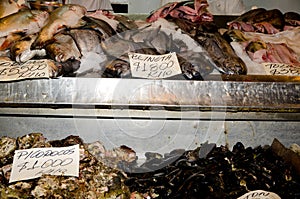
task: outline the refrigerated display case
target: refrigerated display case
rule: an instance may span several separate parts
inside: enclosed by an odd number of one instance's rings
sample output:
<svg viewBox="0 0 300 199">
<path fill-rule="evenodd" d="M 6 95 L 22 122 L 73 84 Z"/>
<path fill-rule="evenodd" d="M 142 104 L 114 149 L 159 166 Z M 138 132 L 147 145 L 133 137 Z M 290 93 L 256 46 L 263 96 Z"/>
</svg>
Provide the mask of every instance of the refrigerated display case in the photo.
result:
<svg viewBox="0 0 300 199">
<path fill-rule="evenodd" d="M 9 140 L 14 145 L 1 150 L 14 150 L 27 140 L 31 138 L 43 147 L 48 145 L 57 146 L 79 142 L 81 146 L 80 177 L 46 176 L 37 179 L 8 184 L 8 178 L 10 174 L 12 151 L 9 155 L 1 153 L 0 170 L 1 197 L 16 191 L 20 194 L 25 190 L 29 190 L 27 195 L 41 196 L 57 194 L 61 197 L 79 194 L 100 194 L 104 198 L 110 198 L 110 189 L 123 187 L 121 192 L 128 197 L 156 198 L 168 193 L 176 197 L 204 194 L 221 198 L 233 198 L 228 195 L 240 196 L 251 190 L 252 186 L 271 191 L 279 191 L 282 196 L 297 196 L 299 156 L 282 148 L 300 145 L 300 75 L 289 76 L 260 74 L 252 68 L 247 75 L 211 73 L 202 80 L 189 80 L 179 77 L 165 79 L 117 78 L 85 76 L 61 77 L 0 82 L 0 135 L 3 139 L 3 145 L 7 146 Z M 112 0 L 111 4 L 126 6 L 125 13 L 121 13 L 132 19 L 144 20 L 148 12 L 158 7 L 161 1 L 140 1 Z M 226 28 L 226 23 L 238 16 L 214 15 L 216 24 L 221 28 Z M 270 5 L 266 2 L 244 2 L 247 9 L 257 5 L 271 9 L 274 4 Z M 272 159 L 274 154 L 268 152 L 272 143 L 271 149 L 284 158 L 288 164 L 286 167 L 281 159 Z M 298 2 L 294 1 L 281 8 L 294 11 Z M 284 186 L 278 187 L 279 182 L 283 182 Z M 45 144 L 44 138 L 51 141 Z M 205 191 L 200 189 L 203 184 Z M 79 186 L 84 182 L 86 186 Z M 84 143 L 80 143 L 80 137 Z"/>
</svg>

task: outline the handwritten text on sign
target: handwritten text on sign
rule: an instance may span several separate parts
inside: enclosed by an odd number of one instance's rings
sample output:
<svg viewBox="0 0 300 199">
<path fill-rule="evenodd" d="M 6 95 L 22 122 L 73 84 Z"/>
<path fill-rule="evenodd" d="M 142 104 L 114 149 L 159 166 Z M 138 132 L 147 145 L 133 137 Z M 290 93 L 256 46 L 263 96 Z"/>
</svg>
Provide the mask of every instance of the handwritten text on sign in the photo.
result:
<svg viewBox="0 0 300 199">
<path fill-rule="evenodd" d="M 0 81 L 9 81 L 25 79 L 30 78 L 49 78 L 49 71 L 47 61 L 43 60 L 30 60 L 28 61 L 20 64 L 16 62 L 10 61 L 0 61 Z"/>
<path fill-rule="evenodd" d="M 79 176 L 79 145 L 73 145 L 75 146 L 65 147 L 41 148 L 36 148 L 21 150 L 16 150 L 14 156 L 11 175 L 10 178 L 10 182 L 12 182 L 40 177 L 44 174 L 56 175 L 73 176 Z"/>
<path fill-rule="evenodd" d="M 254 190 L 256 191 L 252 191 L 248 193 L 247 193 L 237 199 L 280 199 L 280 198 L 277 194 L 270 192 L 269 192 L 262 190 Z"/>
<path fill-rule="evenodd" d="M 161 79 L 171 77 L 182 73 L 181 70 L 176 54 L 177 53 L 172 53 L 161 55 L 151 55 L 135 53 L 128 53 L 130 62 L 132 76 L 135 77 L 145 78 L 152 79 Z"/>
<path fill-rule="evenodd" d="M 298 66 L 293 66 L 288 64 L 276 63 L 263 63 L 263 64 L 268 75 L 277 75 L 294 76 L 300 76 L 300 67 Z"/>
</svg>

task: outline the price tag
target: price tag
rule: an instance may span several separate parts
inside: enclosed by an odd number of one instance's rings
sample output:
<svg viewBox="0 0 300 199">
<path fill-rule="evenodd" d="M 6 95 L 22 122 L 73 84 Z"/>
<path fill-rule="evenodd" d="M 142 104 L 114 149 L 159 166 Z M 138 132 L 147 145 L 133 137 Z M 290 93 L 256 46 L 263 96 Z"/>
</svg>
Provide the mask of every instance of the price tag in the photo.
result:
<svg viewBox="0 0 300 199">
<path fill-rule="evenodd" d="M 254 190 L 256 191 L 252 191 L 248 193 L 247 193 L 237 199 L 281 199 L 277 194 L 270 192 L 269 192 L 262 190 Z"/>
<path fill-rule="evenodd" d="M 265 68 L 265 72 L 266 70 L 267 75 L 276 75 L 293 76 L 300 76 L 300 68 L 299 66 L 295 66 L 287 64 L 277 63 L 263 63 L 263 64 Z"/>
<path fill-rule="evenodd" d="M 79 149 L 79 145 L 72 145 L 74 146 L 66 147 L 40 148 L 36 148 L 21 150 L 16 150 L 14 156 L 11 175 L 9 182 L 21 181 L 22 180 L 33 179 L 42 176 L 43 174 L 56 175 L 70 176 L 74 176 L 78 177 L 79 173 L 79 156 L 80 158 Z"/>
<path fill-rule="evenodd" d="M 153 79 L 162 79 L 174 76 L 182 73 L 176 54 L 177 53 L 172 53 L 161 55 L 151 55 L 135 53 L 128 53 L 130 62 L 130 65 L 132 76 L 135 77 Z"/>
<path fill-rule="evenodd" d="M 16 62 L 12 61 L 0 61 L 0 81 L 12 81 L 25 79 L 32 78 L 49 78 L 49 67 L 47 61 L 48 60 L 30 60 L 28 61 L 20 64 Z"/>
</svg>

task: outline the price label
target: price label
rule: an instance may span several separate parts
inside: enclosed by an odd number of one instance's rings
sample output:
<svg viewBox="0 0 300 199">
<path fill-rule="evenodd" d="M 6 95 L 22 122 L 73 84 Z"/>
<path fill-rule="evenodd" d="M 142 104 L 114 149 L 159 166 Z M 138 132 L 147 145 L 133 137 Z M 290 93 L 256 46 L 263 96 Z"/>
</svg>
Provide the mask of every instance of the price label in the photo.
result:
<svg viewBox="0 0 300 199">
<path fill-rule="evenodd" d="M 131 72 L 133 77 L 145 78 L 150 79 L 162 79 L 174 76 L 182 73 L 176 54 L 177 53 L 172 53 L 161 55 L 151 55 L 135 53 L 128 53 L 129 56 Z"/>
<path fill-rule="evenodd" d="M 247 193 L 237 199 L 281 199 L 277 194 L 270 192 L 269 192 L 262 190 L 254 190 L 256 191 L 252 191 L 248 193 Z"/>
<path fill-rule="evenodd" d="M 16 62 L 12 61 L 0 61 L 0 81 L 12 81 L 25 79 L 32 78 L 49 78 L 49 67 L 47 61 L 48 60 L 30 60 L 28 61 L 20 64 Z"/>
<path fill-rule="evenodd" d="M 267 75 L 276 75 L 293 76 L 300 76 L 300 66 L 295 66 L 287 64 L 277 63 L 263 63 L 263 64 L 265 68 L 265 72 L 266 70 Z"/>
<path fill-rule="evenodd" d="M 73 145 L 75 146 L 65 147 L 41 148 L 36 148 L 21 150 L 16 150 L 14 156 L 13 161 L 12 170 L 9 182 L 21 181 L 22 180 L 33 179 L 42 176 L 43 174 L 56 175 L 70 176 L 74 176 L 78 177 L 79 173 L 79 156 L 80 158 L 79 149 L 79 145 Z"/>
</svg>

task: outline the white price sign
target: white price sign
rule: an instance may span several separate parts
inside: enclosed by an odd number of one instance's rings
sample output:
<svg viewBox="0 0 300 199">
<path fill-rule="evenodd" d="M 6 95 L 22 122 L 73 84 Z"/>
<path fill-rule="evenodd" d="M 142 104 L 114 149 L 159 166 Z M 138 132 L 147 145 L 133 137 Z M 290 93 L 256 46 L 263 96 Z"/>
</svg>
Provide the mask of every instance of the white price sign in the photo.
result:
<svg viewBox="0 0 300 199">
<path fill-rule="evenodd" d="M 19 63 L 12 61 L 0 61 L 0 81 L 12 81 L 25 79 L 32 78 L 49 78 L 49 67 L 47 61 L 48 60 L 30 60 L 24 63 Z"/>
<path fill-rule="evenodd" d="M 252 191 L 248 193 L 247 193 L 237 199 L 281 199 L 277 194 L 270 192 L 269 192 L 262 190 L 254 190 L 256 191 Z"/>
<path fill-rule="evenodd" d="M 293 76 L 300 76 L 300 66 L 295 66 L 287 64 L 277 63 L 263 63 L 263 64 L 265 68 L 265 72 L 266 70 L 267 75 L 276 75 Z"/>
<path fill-rule="evenodd" d="M 145 78 L 150 79 L 162 79 L 174 76 L 182 73 L 176 54 L 177 53 L 172 53 L 161 55 L 153 55 L 134 53 L 128 53 L 129 58 L 130 62 L 131 73 L 133 77 Z"/>
<path fill-rule="evenodd" d="M 43 174 L 56 175 L 70 176 L 74 176 L 78 177 L 79 173 L 79 160 L 80 156 L 79 151 L 79 145 L 72 145 L 74 146 L 64 147 L 42 148 L 36 148 L 20 150 L 16 150 L 14 156 L 11 175 L 9 182 L 21 181 L 22 180 L 33 179 L 42 176 Z"/>
</svg>

